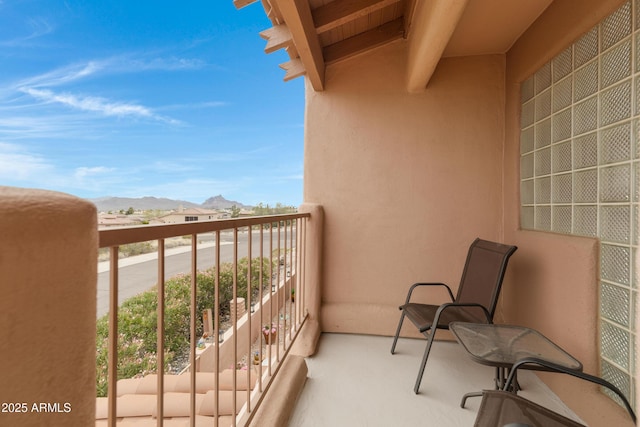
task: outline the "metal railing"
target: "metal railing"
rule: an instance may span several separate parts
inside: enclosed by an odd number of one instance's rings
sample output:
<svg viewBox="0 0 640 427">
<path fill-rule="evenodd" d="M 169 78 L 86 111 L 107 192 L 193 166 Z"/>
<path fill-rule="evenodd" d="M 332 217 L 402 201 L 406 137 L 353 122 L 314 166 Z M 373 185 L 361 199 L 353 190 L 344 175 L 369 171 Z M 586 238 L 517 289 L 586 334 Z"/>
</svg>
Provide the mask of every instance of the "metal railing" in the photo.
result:
<svg viewBox="0 0 640 427">
<path fill-rule="evenodd" d="M 197 355 L 196 325 L 202 313 L 197 313 L 198 275 L 198 237 L 208 233 L 214 240 L 214 278 L 213 337 L 204 349 L 213 353 L 213 367 L 209 366 L 214 376 L 213 415 L 212 425 L 218 426 L 219 417 L 221 361 L 233 360 L 232 379 L 233 408 L 237 408 L 237 390 L 246 390 L 246 404 L 232 416 L 232 426 L 244 425 L 250 421 L 306 319 L 308 311 L 305 303 L 307 291 L 304 280 L 305 252 L 309 212 L 261 217 L 99 230 L 99 248 L 109 248 L 110 256 L 109 290 L 108 389 L 108 426 L 115 426 L 117 419 L 118 356 L 119 260 L 119 247 L 126 244 L 157 240 L 157 401 L 157 425 L 162 427 L 165 411 L 165 293 L 166 239 L 182 236 L 191 236 L 189 355 L 187 371 L 190 376 L 189 418 L 191 426 L 195 426 L 196 410 L 196 371 L 203 368 Z M 233 235 L 232 273 L 233 277 L 231 305 L 238 302 L 238 262 L 241 255 L 248 257 L 246 304 L 246 313 L 241 316 L 230 316 L 228 329 L 223 333 L 221 322 L 221 235 Z M 278 345 L 263 345 L 262 325 L 277 324 Z M 237 366 L 243 359 L 247 365 L 246 385 L 238 385 Z M 239 254 L 240 243 L 239 236 L 246 234 L 246 253 Z M 251 371 L 258 375 L 252 391 Z M 252 288 L 252 278 L 258 277 L 258 289 Z M 255 258 L 259 260 L 258 267 L 253 266 Z M 257 349 L 255 353 L 251 352 L 252 347 Z"/>
</svg>

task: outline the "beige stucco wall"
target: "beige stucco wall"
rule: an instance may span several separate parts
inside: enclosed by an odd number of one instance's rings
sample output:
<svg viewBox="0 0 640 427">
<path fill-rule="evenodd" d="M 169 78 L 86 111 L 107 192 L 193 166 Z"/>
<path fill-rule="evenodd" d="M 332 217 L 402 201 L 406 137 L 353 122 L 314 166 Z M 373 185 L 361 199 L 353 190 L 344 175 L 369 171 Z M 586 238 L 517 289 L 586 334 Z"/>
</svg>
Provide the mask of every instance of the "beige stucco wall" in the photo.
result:
<svg viewBox="0 0 640 427">
<path fill-rule="evenodd" d="M 404 299 L 408 286 L 415 281 L 441 281 L 457 286 L 468 245 L 475 236 L 516 244 L 520 248 L 511 261 L 496 320 L 532 326 L 557 342 L 582 361 L 587 372 L 598 373 L 597 332 L 599 243 L 593 239 L 519 230 L 519 83 L 623 3 L 619 0 L 565 0 L 555 2 L 505 55 L 442 59 L 425 93 L 408 94 L 405 87 L 406 42 L 402 40 L 328 68 L 324 93 L 307 89 L 304 201 L 323 204 L 325 214 L 321 318 L 323 331 L 393 335 L 399 313 L 396 308 Z M 590 425 L 631 425 L 621 408 L 599 392 L 565 376 L 543 375 L 544 380 Z"/>
<path fill-rule="evenodd" d="M 623 3 L 619 0 L 565 0 L 554 2 L 532 27 L 524 34 L 507 54 L 506 87 L 505 170 L 505 240 L 520 247 L 510 266 L 512 275 L 503 289 L 502 302 L 499 310 L 505 321 L 534 327 L 561 345 L 581 361 L 586 372 L 598 375 L 598 305 L 599 245 L 598 240 L 546 233 L 519 230 L 519 137 L 520 83 Z M 542 375 L 546 383 L 591 426 L 619 425 L 633 425 L 621 408 L 599 392 L 596 387 L 585 387 L 585 383 L 559 375 Z"/>
<path fill-rule="evenodd" d="M 47 191 L 0 187 L 0 401 L 3 405 L 0 415 L 0 426 L 38 426 L 51 425 L 86 426 L 95 424 L 95 356 L 97 257 L 97 216 L 95 206 L 89 202 L 64 194 Z"/>
<path fill-rule="evenodd" d="M 322 331 L 393 335 L 399 317 L 398 306 L 403 303 L 409 286 L 416 281 L 443 281 L 457 288 L 468 247 L 475 237 L 502 240 L 502 164 L 504 121 L 504 57 L 500 55 L 445 59 L 439 65 L 426 92 L 418 94 L 407 94 L 405 81 L 407 42 L 400 40 L 371 52 L 327 68 L 325 92 L 314 92 L 308 87 L 306 113 L 304 201 L 322 204 L 325 214 L 322 283 Z"/>
</svg>

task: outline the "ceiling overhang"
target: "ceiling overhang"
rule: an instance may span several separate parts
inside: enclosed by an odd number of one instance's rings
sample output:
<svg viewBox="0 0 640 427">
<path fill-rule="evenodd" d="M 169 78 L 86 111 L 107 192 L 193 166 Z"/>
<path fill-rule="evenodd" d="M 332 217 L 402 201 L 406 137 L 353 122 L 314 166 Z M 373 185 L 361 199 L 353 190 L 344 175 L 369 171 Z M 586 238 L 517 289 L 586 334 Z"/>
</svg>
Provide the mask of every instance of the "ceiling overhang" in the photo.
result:
<svg viewBox="0 0 640 427">
<path fill-rule="evenodd" d="M 553 0 L 532 0 L 523 3 L 510 0 L 261 0 L 262 5 L 273 26 L 259 33 L 267 42 L 265 52 L 270 53 L 283 48 L 291 59 L 279 66 L 285 70 L 284 81 L 306 75 L 315 91 L 324 91 L 326 67 L 401 38 L 407 39 L 409 44 L 406 85 L 409 92 L 420 92 L 425 89 L 442 56 L 461 56 L 496 53 L 505 53 L 517 39 Z M 233 0 L 236 7 L 240 8 L 259 0 Z"/>
</svg>

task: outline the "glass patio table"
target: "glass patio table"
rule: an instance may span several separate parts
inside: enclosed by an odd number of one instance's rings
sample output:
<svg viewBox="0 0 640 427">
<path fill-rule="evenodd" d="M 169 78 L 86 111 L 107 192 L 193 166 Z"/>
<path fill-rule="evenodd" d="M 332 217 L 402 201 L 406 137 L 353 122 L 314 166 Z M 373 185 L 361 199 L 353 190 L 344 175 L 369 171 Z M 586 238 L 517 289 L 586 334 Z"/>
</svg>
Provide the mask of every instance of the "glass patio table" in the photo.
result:
<svg viewBox="0 0 640 427">
<path fill-rule="evenodd" d="M 521 326 L 496 324 L 484 324 L 461 322 L 452 322 L 449 326 L 451 331 L 457 340 L 475 362 L 497 368 L 495 382 L 496 390 L 503 387 L 507 372 L 518 360 L 528 357 L 540 358 L 574 370 L 582 371 L 582 364 L 568 353 L 539 332 L 533 329 Z M 465 405 L 467 398 L 474 396 L 481 396 L 482 393 L 475 392 L 465 394 L 461 403 L 461 408 Z M 528 369 L 543 370 L 540 366 L 531 365 Z"/>
</svg>

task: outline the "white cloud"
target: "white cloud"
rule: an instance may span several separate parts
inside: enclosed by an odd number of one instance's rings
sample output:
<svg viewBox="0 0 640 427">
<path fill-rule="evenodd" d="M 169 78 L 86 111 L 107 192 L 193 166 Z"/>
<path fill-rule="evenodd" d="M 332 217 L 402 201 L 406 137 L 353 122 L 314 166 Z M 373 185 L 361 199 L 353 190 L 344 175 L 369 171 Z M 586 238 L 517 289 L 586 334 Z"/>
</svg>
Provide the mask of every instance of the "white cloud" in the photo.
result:
<svg viewBox="0 0 640 427">
<path fill-rule="evenodd" d="M 131 177 L 123 177 L 116 173 L 116 169 L 101 166 L 93 167 L 78 167 L 74 169 L 66 169 L 61 165 L 45 155 L 36 154 L 21 145 L 0 142 L 0 185 L 9 185 L 40 188 L 45 188 L 53 190 L 67 192 L 73 194 L 79 192 L 97 192 L 101 194 L 107 189 L 114 185 L 125 186 L 127 182 L 131 183 Z"/>
<path fill-rule="evenodd" d="M 50 90 L 46 89 L 27 88 L 22 89 L 23 92 L 30 95 L 35 98 L 48 103 L 59 103 L 78 110 L 101 113 L 106 116 L 129 117 L 147 118 L 172 124 L 179 124 L 180 122 L 176 120 L 158 115 L 152 112 L 149 108 L 136 104 L 116 102 L 112 102 L 104 98 L 88 96 L 78 96 L 66 93 L 57 94 Z"/>
<path fill-rule="evenodd" d="M 70 139 L 97 140 L 101 139 L 107 131 L 104 128 L 104 124 L 94 122 L 88 127 L 86 117 L 83 117 L 83 113 L 68 114 L 56 114 L 48 112 L 37 116 L 32 116 L 24 115 L 28 112 L 20 112 L 21 115 L 14 116 L 4 113 L 0 107 L 0 137 L 6 142 L 13 141 L 28 141 L 32 142 L 38 139 L 60 139 L 65 140 Z"/>
<path fill-rule="evenodd" d="M 97 167 L 82 167 L 76 168 L 74 175 L 76 179 L 82 180 L 88 177 L 97 176 L 114 173 L 115 172 L 115 168 L 109 168 L 101 166 Z"/>
<path fill-rule="evenodd" d="M 24 149 L 19 145 L 4 143 L 0 142 L 0 177 L 4 180 L 29 180 L 51 171 L 52 167 L 45 159 L 40 156 L 31 153 Z"/>
<path fill-rule="evenodd" d="M 204 61 L 197 59 L 173 57 L 134 58 L 132 60 L 131 55 L 125 55 L 120 57 L 116 57 L 111 60 L 112 71 L 117 72 L 136 72 L 154 70 L 176 71 L 181 70 L 190 70 L 203 68 L 206 65 Z"/>
<path fill-rule="evenodd" d="M 64 67 L 23 80 L 16 85 L 18 87 L 46 87 L 57 86 L 69 83 L 86 78 L 97 73 L 103 69 L 104 65 L 96 61 L 92 61 L 82 64 L 75 64 Z"/>
<path fill-rule="evenodd" d="M 55 26 L 49 22 L 49 20 L 43 17 L 36 17 L 28 19 L 27 24 L 31 31 L 30 35 L 25 38 L 25 40 L 28 40 L 44 36 L 51 33 L 55 31 Z"/>
<path fill-rule="evenodd" d="M 226 106 L 229 104 L 223 101 L 208 101 L 210 102 L 205 102 L 186 104 L 174 104 L 161 107 L 157 108 L 157 110 L 165 111 L 172 110 L 176 110 L 187 109 L 191 110 L 209 108 L 214 108 Z"/>
<path fill-rule="evenodd" d="M 82 110 L 89 111 L 100 112 L 106 115 L 136 115 L 146 117 L 151 117 L 153 113 L 148 109 L 139 105 L 120 103 L 112 103 L 103 98 L 95 97 L 80 97 L 69 94 L 57 94 L 49 90 L 36 89 L 32 88 L 24 88 L 23 92 L 28 94 L 35 98 L 48 102 L 54 102 L 59 103 Z"/>
<path fill-rule="evenodd" d="M 27 47 L 33 43 L 33 40 L 47 35 L 55 31 L 55 26 L 49 22 L 46 18 L 40 17 L 35 17 L 27 20 L 26 25 L 29 32 L 27 35 L 4 41 L 0 41 L 0 46 L 11 47 Z M 0 0 L 0 8 L 4 3 Z"/>
<path fill-rule="evenodd" d="M 29 87 L 50 87 L 63 85 L 94 76 L 117 74 L 137 73 L 148 71 L 169 71 L 190 70 L 203 68 L 206 64 L 198 59 L 171 57 L 136 58 L 134 54 L 123 54 L 123 55 L 72 64 L 41 74 L 25 79 L 16 84 L 16 88 Z"/>
<path fill-rule="evenodd" d="M 69 92 L 53 91 L 52 88 L 73 84 L 85 79 L 94 78 L 112 74 L 137 73 L 155 70 L 172 71 L 198 69 L 206 65 L 202 60 L 187 58 L 152 56 L 147 54 L 137 55 L 131 53 L 118 56 L 72 64 L 20 80 L 0 89 L 0 96 L 6 100 L 0 108 L 25 109 L 38 106 L 31 103 L 25 103 L 21 97 L 16 97 L 15 94 L 25 94 L 41 102 L 61 104 L 80 111 L 99 113 L 106 116 L 148 119 L 173 125 L 185 125 L 181 121 L 159 114 L 154 110 L 138 103 L 113 101 L 103 97 L 74 94 Z M 187 108 L 209 108 L 225 105 L 221 102 L 212 101 L 196 104 L 175 105 L 162 108 L 158 110 L 171 110 Z M 45 28 L 46 20 L 38 25 Z M 36 20 L 33 25 L 39 24 Z"/>
</svg>

